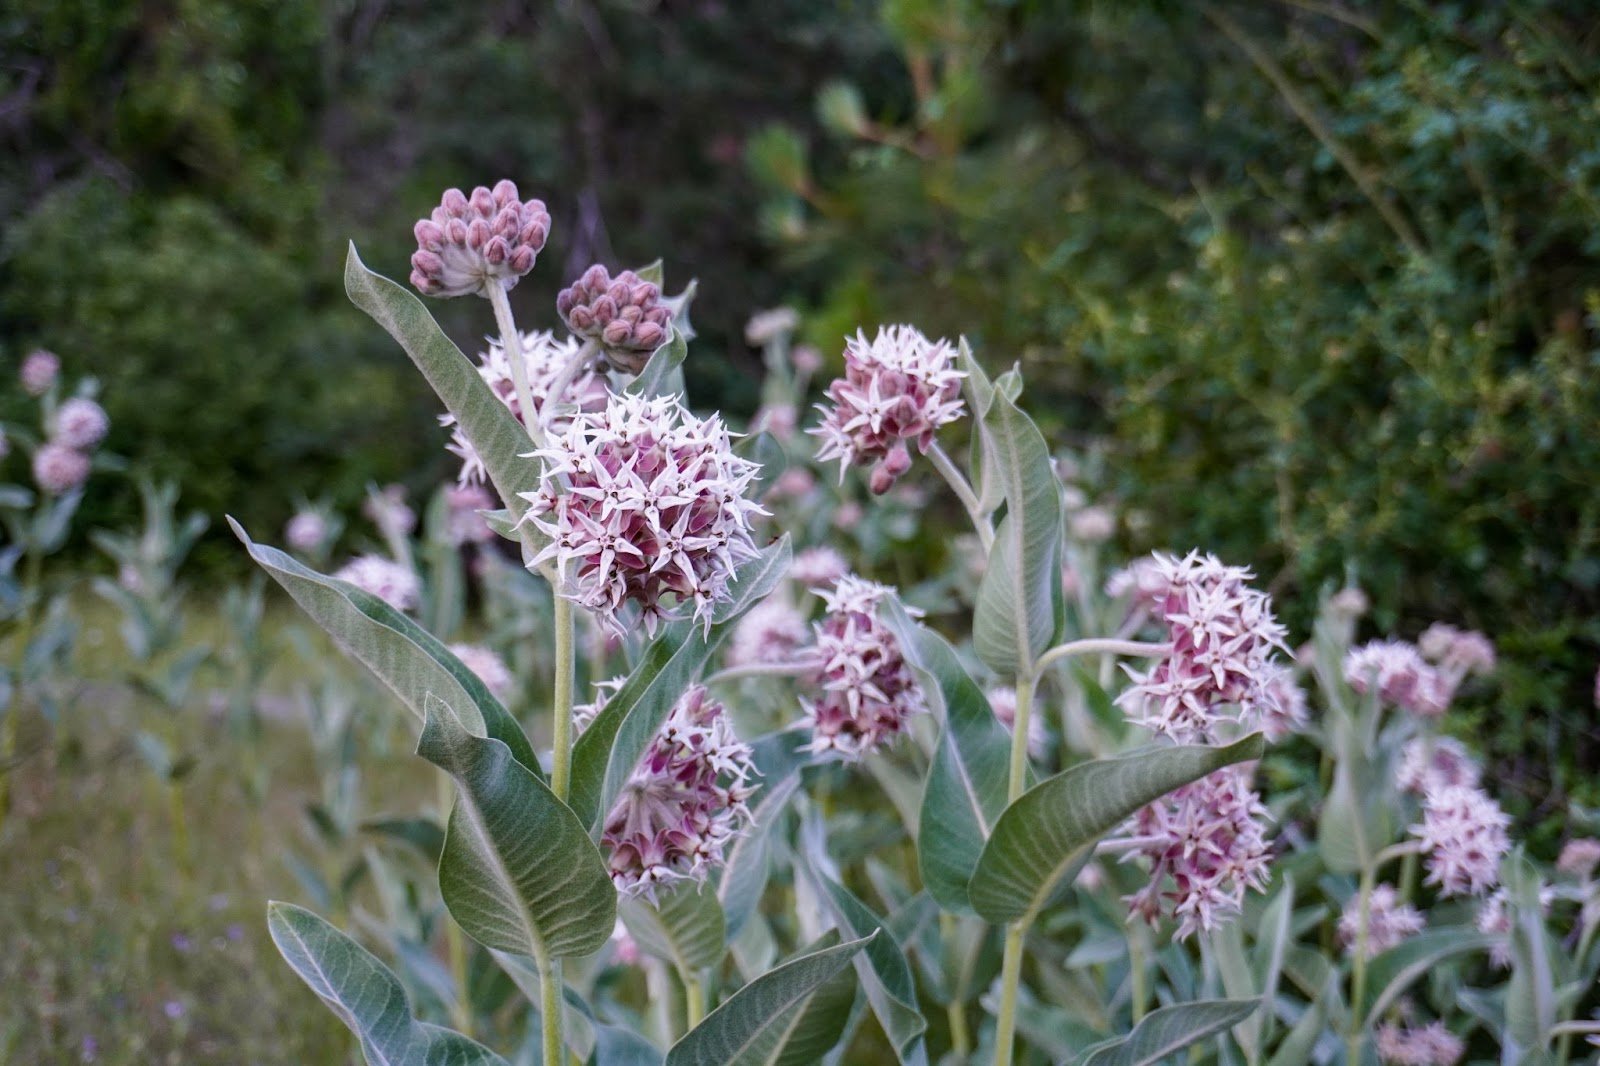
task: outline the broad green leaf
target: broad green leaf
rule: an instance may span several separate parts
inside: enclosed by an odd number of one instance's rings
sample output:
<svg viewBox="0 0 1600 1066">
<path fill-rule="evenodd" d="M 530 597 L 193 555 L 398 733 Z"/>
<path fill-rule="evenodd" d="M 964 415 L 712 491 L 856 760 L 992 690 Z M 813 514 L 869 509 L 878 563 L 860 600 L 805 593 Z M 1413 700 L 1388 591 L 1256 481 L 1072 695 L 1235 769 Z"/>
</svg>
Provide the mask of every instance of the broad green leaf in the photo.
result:
<svg viewBox="0 0 1600 1066">
<path fill-rule="evenodd" d="M 1259 1000 L 1229 1000 L 1199 1001 L 1163 1007 L 1151 1012 L 1125 1037 L 1103 1043 L 1086 1050 L 1077 1060 L 1077 1066 L 1155 1066 L 1176 1052 L 1239 1023 L 1260 1007 Z"/>
<path fill-rule="evenodd" d="M 1190 746 L 1153 747 L 1126 755 L 1087 762 L 1071 768 L 1028 790 L 1001 815 L 982 853 L 969 890 L 975 911 L 994 925 L 1035 919 L 1063 881 L 1090 855 L 1096 842 L 1146 805 L 1180 787 L 1234 763 L 1259 759 L 1264 746 L 1260 734 L 1220 747 Z"/>
<path fill-rule="evenodd" d="M 1368 1028 L 1376 1023 L 1391 1004 L 1416 981 L 1445 960 L 1457 955 L 1477 951 L 1487 951 L 1495 942 L 1495 938 L 1464 928 L 1431 930 L 1417 935 L 1378 955 L 1369 963 L 1364 1000 L 1355 1007 Z"/>
<path fill-rule="evenodd" d="M 1503 874 L 1508 907 L 1514 917 L 1510 938 L 1513 967 L 1506 998 L 1506 1033 L 1522 1049 L 1534 1051 L 1547 1047 L 1550 1041 L 1549 1033 L 1556 1021 L 1555 973 L 1545 931 L 1540 900 L 1541 883 L 1537 873 L 1519 850 L 1505 860 Z"/>
<path fill-rule="evenodd" d="M 407 845 L 431 863 L 437 863 L 443 849 L 444 831 L 433 819 L 420 817 L 391 817 L 367 819 L 360 824 L 360 829 Z"/>
<path fill-rule="evenodd" d="M 974 649 L 987 666 L 1006 677 L 1031 674 L 1033 662 L 1059 637 L 1061 603 L 1061 514 L 1059 485 L 1051 465 L 1048 447 L 1034 423 L 997 388 L 987 414 L 980 421 L 989 473 L 1002 488 L 1007 512 L 999 527 L 978 594 L 973 617 Z"/>
<path fill-rule="evenodd" d="M 811 1066 L 822 1061 L 839 1042 L 845 1030 L 855 1003 L 858 983 L 854 968 L 847 967 L 822 985 L 802 1004 L 791 1008 L 777 1032 L 776 1046 L 761 1056 L 747 1060 L 765 1066 Z M 837 933 L 830 933 L 826 941 L 837 941 Z"/>
<path fill-rule="evenodd" d="M 1231 1000 L 1258 1000 L 1260 995 L 1244 951 L 1242 924 L 1236 921 L 1224 924 L 1209 934 L 1210 946 L 1222 983 L 1224 992 Z M 1261 1042 L 1261 1012 L 1253 1012 L 1233 1028 L 1233 1034 L 1247 1060 L 1252 1062 L 1258 1059 Z"/>
<path fill-rule="evenodd" d="M 615 926 L 616 896 L 602 856 L 575 815 L 499 741 L 470 734 L 441 700 L 429 696 L 418 754 L 452 775 L 458 785 L 439 868 L 441 894 L 453 917 L 469 935 L 489 948 L 526 955 L 579 956 L 593 953 L 606 943 Z"/>
<path fill-rule="evenodd" d="M 1371 849 L 1365 835 L 1364 818 L 1353 777 L 1354 771 L 1349 761 L 1341 759 L 1336 767 L 1333 785 L 1324 801 L 1319 817 L 1317 839 L 1319 851 L 1327 868 L 1334 873 L 1358 873 L 1364 866 Z"/>
<path fill-rule="evenodd" d="M 627 392 L 644 396 L 654 396 L 682 393 L 682 375 L 678 373 L 687 356 L 687 340 L 675 325 L 669 339 L 654 351 L 636 378 L 625 387 Z"/>
<path fill-rule="evenodd" d="M 361 945 L 312 912 L 290 904 L 274 902 L 267 905 L 270 936 L 289 965 L 358 1038 L 366 1062 L 375 1066 L 507 1066 L 500 1056 L 460 1034 L 415 1020 L 406 993 L 394 973 Z"/>
<path fill-rule="evenodd" d="M 776 781 L 765 779 L 752 809 L 753 825 L 736 839 L 728 851 L 725 865 L 718 880 L 717 893 L 725 917 L 728 939 L 736 937 L 751 914 L 756 910 L 770 874 L 770 853 L 769 836 L 800 783 L 798 773 L 788 773 Z"/>
<path fill-rule="evenodd" d="M 1256 938 L 1252 969 L 1259 994 L 1265 1003 L 1275 1003 L 1291 935 L 1295 884 L 1292 875 L 1286 873 L 1278 891 L 1263 912 Z M 1261 1044 L 1270 1041 L 1274 1019 L 1272 1011 L 1261 1012 L 1244 1025 L 1255 1030 Z"/>
<path fill-rule="evenodd" d="M 757 1063 L 781 1061 L 769 1058 L 775 1046 L 781 1046 L 787 1023 L 792 1022 L 791 1009 L 802 1007 L 811 996 L 848 967 L 853 957 L 872 940 L 872 936 L 816 951 L 779 965 L 742 987 L 674 1045 L 666 1057 L 667 1066 L 752 1066 Z"/>
<path fill-rule="evenodd" d="M 1330 998 L 1338 996 L 1337 989 L 1329 988 L 1327 997 L 1316 997 L 1309 1005 L 1277 1048 L 1267 1066 L 1301 1066 L 1312 1061 L 1312 1052 L 1328 1020 L 1328 1003 Z"/>
<path fill-rule="evenodd" d="M 953 648 L 938 634 L 912 621 L 896 601 L 885 616 L 907 660 L 918 672 L 924 688 L 939 695 L 944 709 L 940 733 L 921 797 L 917 841 L 919 871 L 929 894 L 946 910 L 964 913 L 973 911 L 967 889 L 990 831 L 1007 805 L 1011 735 L 995 716 L 982 689 L 963 668 Z"/>
<path fill-rule="evenodd" d="M 783 447 L 770 432 L 764 431 L 755 434 L 744 436 L 735 443 L 734 452 L 744 459 L 760 464 L 760 470 L 749 487 L 748 494 L 751 498 L 758 498 L 787 470 L 788 460 Z"/>
<path fill-rule="evenodd" d="M 927 1024 L 919 1009 L 914 979 L 902 947 L 888 930 L 885 923 L 847 889 L 821 871 L 813 869 L 812 874 L 822 889 L 822 896 L 842 932 L 850 936 L 872 938 L 856 961 L 856 970 L 869 1002 L 900 1062 L 926 1064 L 928 1060 L 924 1039 Z"/>
<path fill-rule="evenodd" d="M 519 493 L 536 491 L 540 478 L 540 464 L 523 456 L 533 448 L 525 428 L 493 392 L 466 356 L 445 335 L 419 298 L 394 281 L 368 270 L 351 243 L 345 266 L 345 287 L 351 301 L 381 325 L 401 345 L 455 419 L 462 432 L 484 462 L 485 469 L 504 503 L 520 509 Z"/>
<path fill-rule="evenodd" d="M 254 543 L 240 524 L 229 518 L 230 525 L 253 559 L 269 573 L 307 613 L 353 657 L 365 665 L 421 719 L 430 692 L 446 702 L 462 719 L 468 730 L 503 742 L 521 764 L 536 774 L 542 773 L 536 754 L 520 726 L 488 690 L 481 680 L 437 639 L 383 601 L 344 582 L 316 573 L 276 548 Z"/>
<path fill-rule="evenodd" d="M 582 821 L 596 829 L 683 692 L 689 687 L 739 617 L 771 592 L 787 570 L 791 558 L 788 535 L 740 568 L 729 587 L 730 599 L 716 607 L 709 632 L 690 618 L 669 624 L 646 649 L 638 665 L 577 740 L 572 755 L 571 805 Z"/>
<path fill-rule="evenodd" d="M 619 908 L 623 920 L 640 947 L 656 957 L 674 964 L 681 973 L 691 975 L 717 964 L 723 956 L 726 940 L 726 927 L 723 910 L 715 892 L 705 885 L 684 882 L 660 893 L 656 904 L 644 899 L 622 901 Z"/>
</svg>

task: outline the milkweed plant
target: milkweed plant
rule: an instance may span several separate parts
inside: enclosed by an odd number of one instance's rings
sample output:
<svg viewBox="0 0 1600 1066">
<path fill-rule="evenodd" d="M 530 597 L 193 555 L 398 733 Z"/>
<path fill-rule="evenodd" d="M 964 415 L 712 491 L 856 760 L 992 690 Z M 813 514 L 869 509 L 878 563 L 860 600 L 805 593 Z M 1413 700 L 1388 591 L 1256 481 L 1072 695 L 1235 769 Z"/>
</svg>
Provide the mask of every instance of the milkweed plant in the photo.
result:
<svg viewBox="0 0 1600 1066">
<path fill-rule="evenodd" d="M 526 331 L 514 319 L 508 292 L 535 267 L 552 229 L 547 207 L 507 182 L 451 191 L 416 228 L 410 285 L 427 298 L 485 298 L 494 330 L 475 359 L 455 347 L 414 294 L 348 255 L 348 295 L 396 339 L 443 402 L 442 443 L 461 463 L 436 521 L 444 540 L 521 564 L 480 574 L 487 591 L 534 577 L 549 587 L 520 670 L 487 646 L 443 641 L 459 620 L 419 576 L 412 511 L 399 494 L 374 489 L 367 512 L 383 546 L 331 568 L 332 518 L 308 506 L 286 530 L 292 555 L 237 534 L 258 564 L 408 711 L 416 754 L 437 769 L 447 804 L 436 874 L 463 997 L 439 1026 L 386 964 L 326 919 L 287 902 L 269 905 L 270 933 L 287 961 L 354 1033 L 369 1063 L 1088 1063 L 1346 1063 L 1568 1063 L 1596 1040 L 1600 843 L 1579 811 L 1558 864 L 1541 868 L 1519 848 L 1484 767 L 1447 729 L 1458 692 L 1493 685 L 1496 649 L 1486 636 L 1439 623 L 1415 639 L 1355 643 L 1366 599 L 1355 585 L 1323 594 L 1312 639 L 1296 647 L 1252 570 L 1187 546 L 1111 567 L 1108 554 L 1124 514 L 1096 495 L 1094 463 L 1054 450 L 1029 415 L 1020 371 L 992 374 L 965 339 L 932 339 L 910 324 L 862 329 L 842 342 L 842 374 L 824 382 L 825 356 L 796 342 L 798 316 L 784 308 L 755 315 L 746 336 L 768 363 L 761 410 L 744 430 L 692 407 L 683 384 L 694 286 L 668 296 L 661 268 L 590 267 L 560 292 L 553 317 Z M 971 531 L 950 542 L 941 574 L 898 589 L 893 555 L 941 493 L 967 514 Z M 83 477 L 42 446 L 34 455 L 43 490 Z M 516 1031 L 512 1016 L 537 1038 L 494 1051 L 474 1038 Z"/>
</svg>

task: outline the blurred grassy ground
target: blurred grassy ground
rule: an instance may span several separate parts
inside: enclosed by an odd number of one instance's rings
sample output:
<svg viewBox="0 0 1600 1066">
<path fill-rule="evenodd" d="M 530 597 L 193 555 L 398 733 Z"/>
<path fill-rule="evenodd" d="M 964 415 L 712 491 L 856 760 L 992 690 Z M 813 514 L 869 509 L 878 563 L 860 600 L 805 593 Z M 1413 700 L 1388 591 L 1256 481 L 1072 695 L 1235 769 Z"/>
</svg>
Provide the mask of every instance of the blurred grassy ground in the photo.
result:
<svg viewBox="0 0 1600 1066">
<path fill-rule="evenodd" d="M 111 615 L 88 601 L 81 639 L 82 691 L 55 730 L 35 714 L 22 718 L 21 763 L 14 775 L 15 810 L 0 834 L 0 1046 L 0 1063 L 336 1063 L 361 1061 L 347 1033 L 283 964 L 268 936 L 263 914 L 267 898 L 305 901 L 286 859 L 292 847 L 306 852 L 303 807 L 319 795 L 314 758 L 303 722 L 280 714 L 267 721 L 258 741 L 243 740 L 199 697 L 177 722 L 198 763 L 181 790 L 193 856 L 188 871 L 178 861 L 166 790 L 139 758 L 130 737 L 162 712 L 115 683 L 120 647 Z M 393 810 L 420 810 L 434 793 L 431 773 L 399 744 L 363 755 L 363 794 Z M 249 796 L 235 768 L 252 764 L 268 767 L 270 786 L 260 804 Z M 217 619 L 197 610 L 190 621 L 191 639 L 217 630 Z M 268 688 L 281 694 L 290 664 L 284 664 Z M 392 708 L 372 707 L 366 719 L 381 723 Z"/>
</svg>

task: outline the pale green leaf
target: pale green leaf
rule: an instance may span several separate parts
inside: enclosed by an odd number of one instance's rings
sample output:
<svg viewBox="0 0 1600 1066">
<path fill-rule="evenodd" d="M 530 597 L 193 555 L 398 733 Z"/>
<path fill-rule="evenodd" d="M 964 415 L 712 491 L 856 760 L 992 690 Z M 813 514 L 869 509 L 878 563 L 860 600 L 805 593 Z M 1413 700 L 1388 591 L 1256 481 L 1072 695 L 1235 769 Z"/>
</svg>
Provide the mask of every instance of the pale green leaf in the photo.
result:
<svg viewBox="0 0 1600 1066">
<path fill-rule="evenodd" d="M 579 956 L 595 952 L 610 938 L 616 918 L 616 895 L 600 852 L 572 811 L 556 798 L 547 785 L 513 758 L 503 743 L 470 734 L 441 700 L 429 696 L 418 754 L 452 775 L 458 786 L 439 869 L 441 894 L 453 917 L 469 935 L 489 948 L 526 955 Z"/>
<path fill-rule="evenodd" d="M 439 696 L 459 715 L 469 731 L 501 740 L 524 766 L 538 775 L 541 771 L 537 757 L 519 725 L 487 689 L 483 682 L 437 639 L 383 601 L 344 582 L 315 572 L 276 548 L 254 543 L 242 527 L 230 517 L 229 524 L 249 553 L 344 650 L 367 667 L 421 719 L 428 693 Z"/>
<path fill-rule="evenodd" d="M 722 958 L 726 941 L 726 926 L 723 910 L 715 892 L 700 883 L 682 882 L 659 892 L 657 903 L 644 899 L 624 900 L 619 907 L 622 919 L 641 949 L 654 956 L 675 965 L 681 973 L 691 975 L 717 964 Z"/>
<path fill-rule="evenodd" d="M 1077 1061 L 1077 1066 L 1155 1066 L 1176 1052 L 1239 1023 L 1260 1007 L 1259 1000 L 1251 999 L 1242 1001 L 1230 1000 L 1199 1001 L 1162 1007 L 1145 1016 L 1128 1036 L 1100 1044 L 1085 1051 Z"/>
<path fill-rule="evenodd" d="M 919 1008 L 913 976 L 902 947 L 888 930 L 885 923 L 846 888 L 819 870 L 813 870 L 813 876 L 822 889 L 822 896 L 842 932 L 853 937 L 872 937 L 856 964 L 857 973 L 871 1006 L 901 1063 L 927 1064 L 928 1059 L 923 1037 L 927 1026 Z"/>
<path fill-rule="evenodd" d="M 781 1042 L 784 1029 L 793 1021 L 791 1010 L 805 1004 L 816 992 L 848 967 L 853 957 L 871 941 L 871 936 L 816 951 L 782 964 L 744 985 L 673 1046 L 666 1058 L 667 1066 L 747 1066 L 768 1061 L 775 1042 Z"/>
<path fill-rule="evenodd" d="M 987 666 L 1004 676 L 1030 675 L 1034 661 L 1057 640 L 1060 627 L 1062 542 L 1060 492 L 1045 441 L 1034 423 L 998 388 L 979 427 L 984 438 L 986 479 L 992 477 L 1006 500 L 1006 515 L 1000 523 L 973 612 L 973 647 Z"/>
<path fill-rule="evenodd" d="M 772 591 L 791 562 L 788 535 L 742 566 L 729 586 L 730 598 L 717 606 L 709 631 L 690 619 L 670 623 L 646 649 L 638 664 L 576 741 L 572 757 L 571 805 L 585 824 L 597 826 L 684 691 L 689 687 L 738 618 Z"/>
<path fill-rule="evenodd" d="M 1476 951 L 1488 951 L 1496 939 L 1465 928 L 1431 930 L 1412 937 L 1372 959 L 1368 966 L 1365 997 L 1356 1008 L 1368 1027 L 1376 1023 L 1391 1004 L 1415 982 L 1444 961 L 1454 956 Z"/>
<path fill-rule="evenodd" d="M 461 431 L 477 452 L 502 500 L 514 508 L 520 508 L 519 494 L 537 490 L 540 479 L 540 463 L 524 457 L 533 447 L 524 427 L 492 390 L 465 355 L 445 335 L 420 299 L 401 285 L 369 270 L 362 262 L 352 242 L 349 248 L 345 269 L 345 287 L 351 301 L 381 325 L 404 349 L 455 419 Z"/>
<path fill-rule="evenodd" d="M 1027 791 L 1001 815 L 982 853 L 969 890 L 975 911 L 994 925 L 1035 918 L 1063 882 L 1090 855 L 1096 842 L 1146 805 L 1180 787 L 1234 763 L 1260 758 L 1263 748 L 1262 736 L 1255 734 L 1224 747 L 1164 746 L 1076 765 Z"/>
<path fill-rule="evenodd" d="M 500 1056 L 460 1034 L 415 1020 L 402 984 L 386 966 L 361 945 L 312 912 L 290 904 L 275 902 L 268 904 L 269 932 L 276 946 L 290 966 L 358 1038 L 366 1062 L 374 1066 L 507 1066 Z"/>
</svg>

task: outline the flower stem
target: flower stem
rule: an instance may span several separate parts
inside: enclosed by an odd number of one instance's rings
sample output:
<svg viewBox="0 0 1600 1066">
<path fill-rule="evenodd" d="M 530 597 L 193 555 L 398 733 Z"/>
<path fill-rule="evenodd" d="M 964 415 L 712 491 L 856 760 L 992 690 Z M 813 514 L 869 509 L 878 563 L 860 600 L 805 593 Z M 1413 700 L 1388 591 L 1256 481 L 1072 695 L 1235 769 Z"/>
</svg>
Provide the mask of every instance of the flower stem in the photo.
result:
<svg viewBox="0 0 1600 1066">
<path fill-rule="evenodd" d="M 1136 1025 L 1142 1020 L 1145 1014 L 1147 995 L 1145 972 L 1144 931 L 1139 928 L 1129 939 L 1131 1012 L 1131 1020 Z"/>
<path fill-rule="evenodd" d="M 947 1006 L 947 1014 L 952 1050 L 959 1059 L 964 1060 L 971 1052 L 971 1039 L 965 1011 L 966 987 L 966 967 L 962 966 Z M 949 913 L 939 913 L 940 938 L 947 952 L 956 944 L 956 917 Z"/>
<path fill-rule="evenodd" d="M 553 380 L 547 392 L 546 409 L 538 414 L 541 430 L 547 428 L 553 419 L 555 410 L 564 400 L 565 394 L 572 382 L 600 351 L 599 344 L 593 337 L 585 340 L 577 353 L 561 369 Z"/>
<path fill-rule="evenodd" d="M 701 1022 L 705 1015 L 705 990 L 698 978 L 688 972 L 681 974 L 685 992 L 686 1028 L 691 1030 Z"/>
<path fill-rule="evenodd" d="M 925 454 L 958 497 L 970 516 L 985 551 L 991 548 L 994 538 L 994 532 L 987 516 L 983 511 L 979 500 L 970 483 L 936 441 L 929 448 Z"/>
<path fill-rule="evenodd" d="M 552 756 L 551 787 L 557 799 L 566 802 L 569 791 L 572 737 L 572 715 L 576 649 L 575 644 L 575 628 L 572 605 L 558 590 L 553 590 L 555 638 L 555 682 L 553 702 Z"/>
<path fill-rule="evenodd" d="M 1037 667 L 1041 669 L 1063 658 L 1090 655 L 1117 655 L 1133 657 L 1157 657 L 1167 655 L 1171 650 L 1171 645 L 1166 643 L 1155 643 L 1107 638 L 1086 638 L 1058 645 L 1044 652 L 1038 660 Z"/>
<path fill-rule="evenodd" d="M 542 1061 L 548 1066 L 565 1066 L 565 1057 L 562 1033 L 561 1000 L 561 977 L 559 961 L 551 959 L 547 951 L 541 948 L 535 955 L 536 966 L 540 981 L 541 995 Z"/>
<path fill-rule="evenodd" d="M 511 370 L 514 391 L 522 421 L 534 445 L 539 448 L 545 447 L 537 409 L 534 405 L 519 333 L 516 327 L 505 288 L 498 284 L 489 284 L 487 289 L 504 350 Z"/>
<path fill-rule="evenodd" d="M 1010 1066 L 1013 1059 L 1015 1022 L 1024 940 L 1030 918 L 1025 917 L 1007 926 L 1002 964 L 1002 990 L 997 1024 L 995 1066 Z M 1017 705 L 1013 728 L 1008 787 L 1008 804 L 1016 801 L 1023 791 L 1026 783 L 1027 759 L 1027 743 L 1035 684 L 1035 675 L 1028 673 L 1016 678 Z"/>
<path fill-rule="evenodd" d="M 821 664 L 821 659 L 810 658 L 778 663 L 755 663 L 732 667 L 719 671 L 708 676 L 703 684 L 708 686 L 718 683 L 757 677 L 788 677 L 799 676 L 819 668 Z"/>
</svg>

